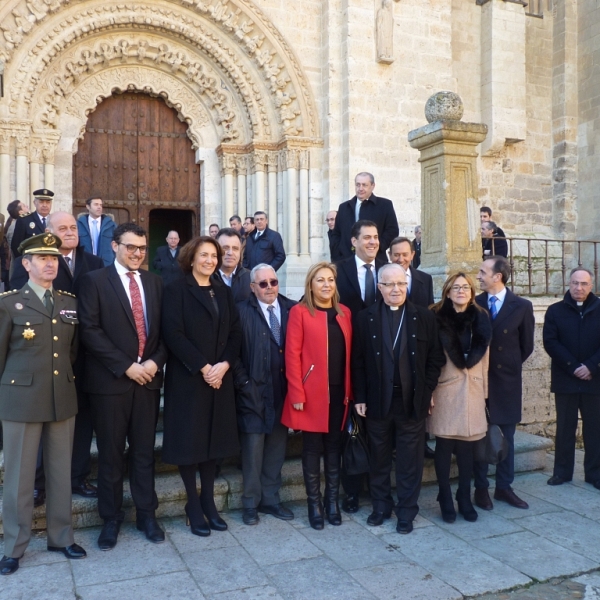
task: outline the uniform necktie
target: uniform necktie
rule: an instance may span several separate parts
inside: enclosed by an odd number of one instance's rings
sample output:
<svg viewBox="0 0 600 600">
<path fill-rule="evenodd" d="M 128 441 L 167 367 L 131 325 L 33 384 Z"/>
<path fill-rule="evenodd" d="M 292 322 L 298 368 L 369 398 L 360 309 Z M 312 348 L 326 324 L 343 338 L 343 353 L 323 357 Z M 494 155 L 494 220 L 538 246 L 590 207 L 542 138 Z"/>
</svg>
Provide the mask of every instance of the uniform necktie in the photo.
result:
<svg viewBox="0 0 600 600">
<path fill-rule="evenodd" d="M 71 257 L 66 256 L 65 259 L 71 273 L 72 275 L 73 273 L 73 262 Z"/>
<path fill-rule="evenodd" d="M 44 304 L 49 313 L 52 314 L 53 308 L 53 298 L 52 293 L 49 289 L 45 291 L 44 296 Z"/>
<path fill-rule="evenodd" d="M 93 231 L 92 232 L 93 252 L 94 256 L 98 254 L 98 239 L 99 235 L 98 224 L 96 219 L 93 219 L 92 222 Z"/>
<path fill-rule="evenodd" d="M 371 306 L 375 301 L 375 291 L 374 278 L 371 264 L 366 264 L 362 266 L 366 269 L 365 282 L 365 294 L 364 301 L 367 306 Z"/>
<path fill-rule="evenodd" d="M 41 219 L 42 224 L 42 228 L 44 229 L 45 232 L 46 226 L 46 219 L 47 218 L 43 217 Z"/>
<path fill-rule="evenodd" d="M 135 279 L 135 272 L 128 272 L 127 275 L 130 279 L 129 288 L 131 298 L 133 314 L 138 337 L 138 356 L 142 358 L 146 341 L 146 330 L 143 307 L 140 289 L 136 280 Z"/>
<path fill-rule="evenodd" d="M 490 307 L 490 311 L 492 320 L 493 320 L 497 317 L 498 311 L 496 307 L 496 303 L 498 299 L 496 296 L 491 296 L 489 299 Z"/>
<path fill-rule="evenodd" d="M 276 341 L 279 346 L 281 345 L 281 331 L 280 324 L 275 313 L 275 309 L 273 305 L 269 305 L 267 309 L 269 313 L 269 320 L 270 328 L 274 337 Z"/>
</svg>

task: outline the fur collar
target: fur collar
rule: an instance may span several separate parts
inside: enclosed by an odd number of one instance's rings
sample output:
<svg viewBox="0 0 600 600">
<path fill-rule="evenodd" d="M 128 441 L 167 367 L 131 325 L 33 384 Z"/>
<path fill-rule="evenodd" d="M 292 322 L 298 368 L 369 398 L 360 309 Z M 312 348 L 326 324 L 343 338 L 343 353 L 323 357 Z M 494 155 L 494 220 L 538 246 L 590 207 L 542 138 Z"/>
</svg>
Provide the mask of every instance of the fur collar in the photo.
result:
<svg viewBox="0 0 600 600">
<path fill-rule="evenodd" d="M 477 310 L 473 305 L 469 306 L 465 312 L 459 313 L 454 310 L 451 302 L 448 298 L 436 314 L 439 330 L 440 341 L 449 358 L 458 369 L 471 368 L 481 361 L 489 346 L 492 336 L 492 326 L 487 313 Z M 471 347 L 466 359 L 461 347 L 460 336 L 467 328 L 472 330 Z"/>
</svg>

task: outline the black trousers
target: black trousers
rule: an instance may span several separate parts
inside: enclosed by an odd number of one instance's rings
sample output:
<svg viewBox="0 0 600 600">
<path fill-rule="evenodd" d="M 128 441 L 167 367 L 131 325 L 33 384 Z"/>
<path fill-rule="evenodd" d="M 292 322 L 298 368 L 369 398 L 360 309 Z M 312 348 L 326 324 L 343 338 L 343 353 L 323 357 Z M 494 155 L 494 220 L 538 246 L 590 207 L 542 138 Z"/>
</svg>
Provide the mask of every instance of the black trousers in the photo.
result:
<svg viewBox="0 0 600 600">
<path fill-rule="evenodd" d="M 394 509 L 399 520 L 412 521 L 419 512 L 418 499 L 420 494 L 424 463 L 425 419 L 417 421 L 409 420 L 402 416 L 396 415 L 392 411 L 384 420 L 369 419 L 368 412 L 366 420 L 370 446 L 370 491 L 374 510 L 386 513 L 391 511 L 394 505 L 391 493 L 391 484 L 392 452 L 394 437 L 396 446 L 396 480 L 397 502 Z"/>
<path fill-rule="evenodd" d="M 581 413 L 584 446 L 585 450 L 584 464 L 585 480 L 592 483 L 600 480 L 600 395 L 578 394 L 555 394 L 556 417 L 557 415 L 556 428 L 554 474 L 566 480 L 571 480 L 573 476 L 575 456 L 576 433 L 578 422 L 578 413 Z"/>
<path fill-rule="evenodd" d="M 506 458 L 496 466 L 496 489 L 501 489 L 506 490 L 510 489 L 514 480 L 514 437 L 516 430 L 516 424 L 498 424 L 508 444 L 508 453 Z M 487 477 L 488 467 L 487 463 L 475 461 L 474 466 L 474 475 L 475 487 L 478 489 L 489 488 L 489 481 Z"/>
<path fill-rule="evenodd" d="M 437 436 L 436 441 L 434 464 L 436 475 L 440 489 L 450 485 L 450 475 L 452 455 L 455 452 L 459 475 L 459 489 L 470 489 L 472 474 L 473 474 L 474 452 L 475 442 L 461 440 L 450 438 L 444 438 Z"/>
<path fill-rule="evenodd" d="M 125 512 L 122 510 L 125 442 L 128 441 L 129 473 L 131 492 L 136 508 L 138 518 L 153 517 L 158 504 L 154 483 L 154 454 L 155 434 L 159 411 L 160 390 L 150 390 L 133 382 L 132 387 L 123 395 L 90 395 L 93 416 L 96 429 L 98 450 L 98 508 L 101 519 L 123 521 Z"/>
</svg>

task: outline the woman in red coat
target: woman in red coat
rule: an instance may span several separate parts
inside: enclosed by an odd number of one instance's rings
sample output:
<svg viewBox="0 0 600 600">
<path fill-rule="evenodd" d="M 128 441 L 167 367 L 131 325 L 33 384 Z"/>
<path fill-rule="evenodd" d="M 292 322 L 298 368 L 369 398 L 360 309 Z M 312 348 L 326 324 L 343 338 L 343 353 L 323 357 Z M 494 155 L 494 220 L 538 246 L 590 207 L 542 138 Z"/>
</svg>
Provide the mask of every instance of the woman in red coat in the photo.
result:
<svg viewBox="0 0 600 600">
<path fill-rule="evenodd" d="M 288 427 L 303 431 L 303 443 L 302 464 L 307 496 L 309 520 L 312 528 L 320 530 L 324 528 L 323 504 L 320 489 L 320 454 L 324 453 L 325 487 L 325 509 L 330 525 L 341 525 L 341 516 L 338 503 L 340 476 L 341 438 L 351 398 L 350 363 L 352 330 L 350 310 L 340 304 L 336 284 L 337 267 L 324 261 L 311 266 L 306 277 L 304 298 L 290 310 L 286 340 L 285 357 L 288 388 L 282 415 L 282 423 Z"/>
</svg>

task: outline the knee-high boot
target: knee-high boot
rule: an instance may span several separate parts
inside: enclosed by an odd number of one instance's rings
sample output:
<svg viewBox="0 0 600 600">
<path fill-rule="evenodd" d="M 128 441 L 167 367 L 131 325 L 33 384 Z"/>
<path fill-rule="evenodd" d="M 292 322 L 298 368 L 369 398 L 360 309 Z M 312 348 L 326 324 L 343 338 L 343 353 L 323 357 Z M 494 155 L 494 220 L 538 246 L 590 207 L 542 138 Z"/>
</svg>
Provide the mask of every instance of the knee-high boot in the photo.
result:
<svg viewBox="0 0 600 600">
<path fill-rule="evenodd" d="M 470 490 L 471 488 L 471 480 L 473 468 L 473 442 L 462 441 L 457 441 L 456 448 L 456 454 L 459 473 L 459 485 L 456 496 L 459 511 L 467 521 L 473 522 L 477 520 L 478 515 L 472 503 Z"/>
<path fill-rule="evenodd" d="M 324 528 L 324 521 L 322 500 L 320 488 L 320 455 L 317 453 L 308 453 L 304 452 L 302 458 L 303 473 L 307 497 L 308 515 L 310 524 L 313 529 L 320 530 Z"/>
<path fill-rule="evenodd" d="M 325 488 L 325 510 L 330 524 L 336 526 L 341 525 L 342 521 L 338 502 L 339 496 L 340 474 L 340 456 L 338 452 L 326 452 L 324 456 Z"/>
</svg>

